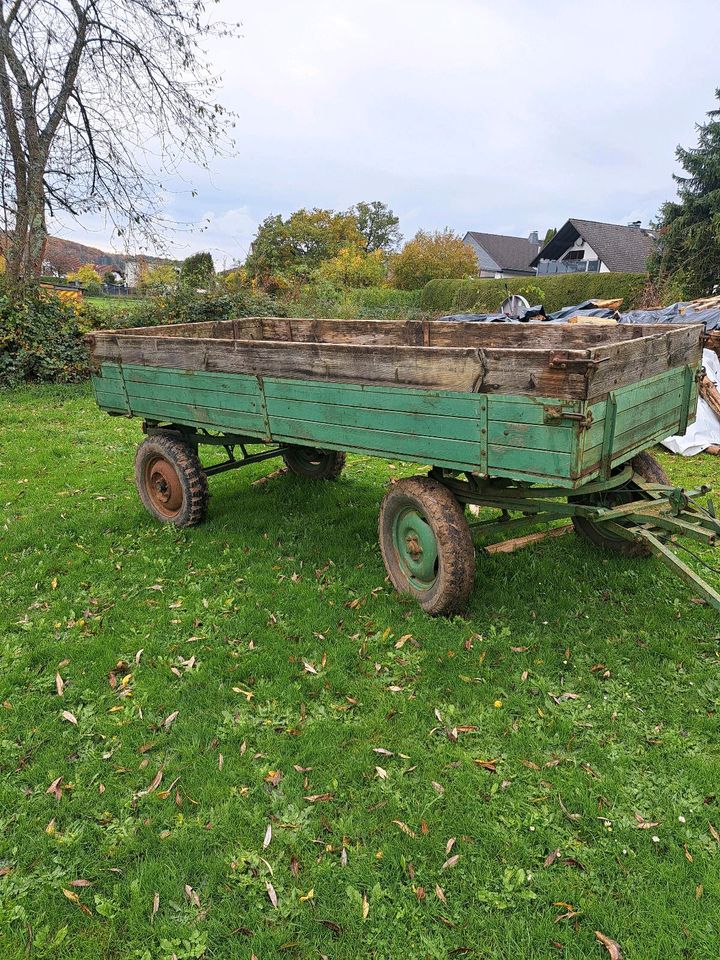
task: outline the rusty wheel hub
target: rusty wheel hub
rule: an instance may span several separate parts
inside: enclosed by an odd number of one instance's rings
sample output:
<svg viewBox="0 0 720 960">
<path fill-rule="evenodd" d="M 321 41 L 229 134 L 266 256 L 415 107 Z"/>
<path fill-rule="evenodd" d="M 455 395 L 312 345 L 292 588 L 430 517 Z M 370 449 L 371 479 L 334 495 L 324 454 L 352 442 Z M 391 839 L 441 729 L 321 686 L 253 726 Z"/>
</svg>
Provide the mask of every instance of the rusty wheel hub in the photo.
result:
<svg viewBox="0 0 720 960">
<path fill-rule="evenodd" d="M 148 494 L 156 510 L 166 517 L 174 517 L 182 507 L 183 497 L 183 492 L 179 477 L 172 464 L 162 458 L 156 458 L 147 464 L 145 472 L 145 483 Z"/>
</svg>

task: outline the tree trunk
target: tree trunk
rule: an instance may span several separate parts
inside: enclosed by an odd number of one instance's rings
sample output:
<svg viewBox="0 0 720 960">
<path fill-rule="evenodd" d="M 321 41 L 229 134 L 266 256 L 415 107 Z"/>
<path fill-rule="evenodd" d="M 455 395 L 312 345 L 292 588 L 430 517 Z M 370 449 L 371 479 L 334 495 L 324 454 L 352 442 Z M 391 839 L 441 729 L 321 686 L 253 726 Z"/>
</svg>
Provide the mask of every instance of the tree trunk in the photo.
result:
<svg viewBox="0 0 720 960">
<path fill-rule="evenodd" d="M 42 185 L 28 192 L 27 203 L 18 206 L 15 229 L 10 232 L 7 257 L 7 269 L 6 273 L 8 282 L 13 285 L 30 282 L 40 277 L 48 235 L 45 214 L 45 206 Z"/>
</svg>

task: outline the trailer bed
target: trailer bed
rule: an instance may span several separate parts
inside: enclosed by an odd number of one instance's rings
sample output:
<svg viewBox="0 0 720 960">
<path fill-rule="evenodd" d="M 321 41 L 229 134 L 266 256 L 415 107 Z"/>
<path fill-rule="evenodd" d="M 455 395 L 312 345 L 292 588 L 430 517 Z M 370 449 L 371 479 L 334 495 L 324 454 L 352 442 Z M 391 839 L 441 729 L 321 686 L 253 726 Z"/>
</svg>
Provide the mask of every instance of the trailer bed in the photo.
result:
<svg viewBox="0 0 720 960">
<path fill-rule="evenodd" d="M 96 368 L 93 384 L 98 404 L 110 413 L 141 417 L 152 425 L 173 424 L 254 439 L 402 459 L 477 474 L 574 488 L 600 477 L 667 435 L 683 433 L 695 415 L 702 332 L 701 325 L 595 327 L 541 324 L 524 325 L 250 318 L 93 333 L 87 339 Z"/>
</svg>

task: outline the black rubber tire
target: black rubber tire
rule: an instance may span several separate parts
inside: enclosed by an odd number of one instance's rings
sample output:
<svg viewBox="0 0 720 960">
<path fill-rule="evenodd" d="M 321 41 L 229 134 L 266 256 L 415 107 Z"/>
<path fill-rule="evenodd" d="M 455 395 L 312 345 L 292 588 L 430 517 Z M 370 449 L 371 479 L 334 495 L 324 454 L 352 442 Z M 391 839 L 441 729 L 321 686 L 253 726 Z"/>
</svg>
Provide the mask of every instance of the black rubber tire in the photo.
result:
<svg viewBox="0 0 720 960">
<path fill-rule="evenodd" d="M 383 500 L 380 511 L 378 528 L 381 553 L 391 581 L 399 592 L 416 598 L 424 611 L 431 615 L 451 615 L 461 612 L 466 607 L 473 589 L 475 574 L 475 552 L 470 530 L 462 507 L 448 489 L 438 482 L 427 477 L 415 477 L 400 480 L 390 488 Z M 436 579 L 429 589 L 421 590 L 415 588 L 402 569 L 393 540 L 393 523 L 399 512 L 409 506 L 420 513 L 434 534 L 438 554 Z"/>
<path fill-rule="evenodd" d="M 148 511 L 160 521 L 173 524 L 178 527 L 189 527 L 199 524 L 206 518 L 209 496 L 207 478 L 195 450 L 178 438 L 158 434 L 148 437 L 139 445 L 135 460 L 135 479 L 140 499 Z M 158 469 L 158 465 L 176 488 L 178 495 L 176 504 L 170 503 L 165 508 L 160 504 L 158 490 L 153 488 L 152 471 Z"/>
<path fill-rule="evenodd" d="M 650 555 L 650 549 L 642 542 L 637 542 L 615 537 L 605 531 L 602 524 L 580 517 L 573 517 L 572 521 L 576 533 L 592 544 L 620 555 L 630 557 L 646 557 Z M 670 485 L 669 479 L 655 457 L 646 451 L 635 456 L 631 462 L 632 469 L 646 482 Z M 580 503 L 584 502 L 589 503 L 598 502 L 591 497 L 586 498 L 578 498 L 575 502 Z M 617 498 L 617 505 L 623 504 L 623 496 Z M 624 499 L 629 503 L 629 494 Z"/>
<path fill-rule="evenodd" d="M 329 480 L 338 478 L 344 469 L 346 461 L 346 456 L 345 452 L 330 451 L 301 446 L 292 447 L 282 455 L 287 468 L 298 476 L 303 478 Z"/>
</svg>

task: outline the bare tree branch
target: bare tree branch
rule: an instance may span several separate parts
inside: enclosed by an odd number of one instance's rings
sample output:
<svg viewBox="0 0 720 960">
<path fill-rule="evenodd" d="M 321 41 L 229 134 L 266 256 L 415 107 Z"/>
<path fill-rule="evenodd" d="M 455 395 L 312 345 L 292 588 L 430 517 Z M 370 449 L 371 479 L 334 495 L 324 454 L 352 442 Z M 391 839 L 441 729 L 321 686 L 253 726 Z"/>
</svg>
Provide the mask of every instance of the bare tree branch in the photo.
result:
<svg viewBox="0 0 720 960">
<path fill-rule="evenodd" d="M 101 212 L 106 214 L 119 232 L 151 243 L 157 239 L 164 177 L 188 161 L 206 165 L 210 155 L 224 149 L 231 120 L 214 98 L 217 82 L 202 46 L 209 35 L 232 36 L 235 28 L 209 20 L 205 0 L 12 0 L 0 0 L 0 106 L 3 122 L 0 128 L 0 195 L 7 228 L 0 235 L 8 244 L 8 271 L 15 279 L 39 273 L 46 236 L 46 212 L 64 211 L 73 216 Z"/>
</svg>

